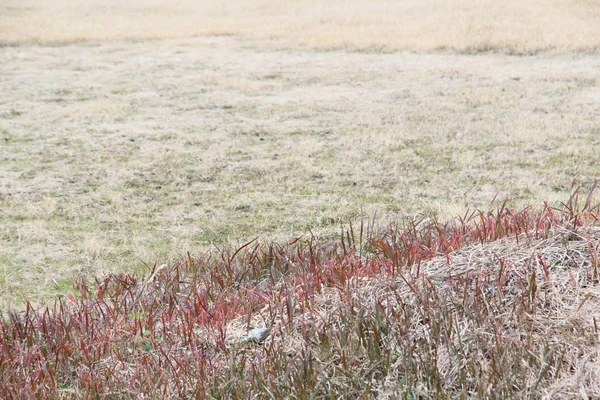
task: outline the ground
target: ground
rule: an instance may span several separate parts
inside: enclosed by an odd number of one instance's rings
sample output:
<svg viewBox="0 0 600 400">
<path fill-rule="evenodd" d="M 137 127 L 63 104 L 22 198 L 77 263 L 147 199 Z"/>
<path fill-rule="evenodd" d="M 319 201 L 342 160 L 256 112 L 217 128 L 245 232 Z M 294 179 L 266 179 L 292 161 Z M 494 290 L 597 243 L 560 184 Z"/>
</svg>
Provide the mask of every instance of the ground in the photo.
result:
<svg viewBox="0 0 600 400">
<path fill-rule="evenodd" d="M 209 19 L 188 1 L 169 8 L 147 1 L 130 4 L 90 2 L 78 7 L 67 1 L 51 5 L 32 2 L 9 2 L 1 6 L 0 91 L 0 304 L 46 301 L 68 290 L 74 277 L 120 271 L 141 271 L 145 266 L 177 261 L 187 253 L 200 254 L 211 244 L 255 238 L 282 240 L 299 235 L 332 236 L 351 221 L 375 216 L 383 224 L 422 215 L 445 219 L 509 199 L 511 207 L 567 200 L 573 179 L 585 186 L 596 178 L 600 159 L 600 131 L 597 123 L 600 95 L 597 15 L 599 8 L 595 2 L 556 2 L 552 8 L 530 1 L 531 14 L 523 13 L 517 2 L 506 8 L 484 1 L 473 8 L 460 1 L 440 8 L 382 2 L 372 3 L 365 15 L 358 6 L 349 10 L 340 3 L 289 9 L 276 2 L 213 6 Z M 457 24 L 442 23 L 450 12 L 462 15 Z M 486 7 L 499 7 L 496 19 L 482 12 Z M 395 24 L 394 12 L 415 23 Z M 433 20 L 416 18 L 434 8 Z M 512 20 L 514 30 L 501 29 Z"/>
<path fill-rule="evenodd" d="M 600 210 L 596 195 L 600 157 L 600 3 L 596 0 L 335 0 L 331 1 L 79 0 L 4 0 L 0 7 L 0 393 L 22 398 L 162 397 L 303 398 L 340 396 L 346 398 L 600 398 L 599 312 Z M 246 341 L 250 328 L 268 328 L 270 333 L 262 344 Z"/>
</svg>

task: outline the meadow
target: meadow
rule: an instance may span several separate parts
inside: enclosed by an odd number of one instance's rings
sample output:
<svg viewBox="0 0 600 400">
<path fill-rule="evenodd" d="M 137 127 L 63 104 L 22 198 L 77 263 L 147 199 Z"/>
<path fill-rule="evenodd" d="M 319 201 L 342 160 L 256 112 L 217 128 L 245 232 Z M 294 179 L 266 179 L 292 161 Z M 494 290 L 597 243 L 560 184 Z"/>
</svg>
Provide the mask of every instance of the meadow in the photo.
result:
<svg viewBox="0 0 600 400">
<path fill-rule="evenodd" d="M 121 387 L 126 380 L 148 374 L 137 395 L 151 396 L 158 386 L 169 397 L 222 393 L 246 396 L 294 386 L 272 380 L 291 359 L 290 379 L 305 370 L 313 384 L 296 397 L 345 392 L 349 397 L 403 394 L 404 398 L 472 396 L 522 397 L 575 396 L 579 392 L 595 397 L 589 365 L 595 366 L 597 235 L 594 197 L 571 199 L 578 185 L 585 194 L 599 177 L 600 131 L 597 118 L 600 107 L 600 4 L 595 1 L 343 1 L 321 2 L 243 1 L 68 1 L 47 2 L 7 0 L 0 7 L 0 308 L 3 312 L 3 365 L 30 372 L 4 376 L 2 389 L 15 391 L 32 373 L 44 378 L 41 386 L 19 395 L 107 396 L 137 397 Z M 279 327 L 270 347 L 238 344 L 246 328 L 255 324 Z M 465 268 L 499 291 L 481 293 L 474 277 L 447 271 L 439 262 L 463 251 Z M 336 319 L 314 325 L 303 338 L 297 315 L 315 318 L 332 310 Z M 484 351 L 493 344 L 483 337 L 489 329 L 522 339 L 496 343 L 497 358 Z M 510 299 L 485 297 L 506 295 L 500 264 L 516 268 Z M 483 352 L 492 361 L 479 373 L 458 374 L 461 356 L 474 369 Z M 199 312 L 232 300 L 248 303 L 207 319 Z M 70 361 L 65 354 L 79 336 L 89 338 L 88 347 Z M 159 353 L 176 365 L 157 380 Z M 209 384 L 199 387 L 199 376 L 182 366 L 195 361 Z M 137 346 L 126 355 L 108 349 L 134 339 Z M 462 339 L 455 337 L 482 325 L 482 337 Z M 58 338 L 60 324 L 79 331 L 75 336 Z M 341 350 L 352 345 L 361 358 L 345 360 Z M 536 303 L 538 285 L 556 296 Z M 453 245 L 442 244 L 456 227 L 464 227 Z M 427 280 L 412 266 L 432 262 Z M 522 369 L 511 367 L 526 351 L 532 357 Z M 177 286 L 179 280 L 204 288 L 203 294 Z M 457 281 L 466 291 L 459 293 L 436 273 Z M 466 315 L 475 303 L 485 306 L 485 314 Z M 368 359 L 367 368 L 354 376 L 347 371 Z M 235 379 L 252 375 L 251 384 L 229 386 Z M 433 303 L 455 305 L 433 316 Z M 503 305 L 511 308 L 510 321 L 499 321 Z M 401 241 L 403 237 L 422 244 L 423 253 Z M 484 218 L 497 233 L 481 232 Z M 165 289 L 147 289 L 155 277 Z M 509 236 L 509 250 L 494 250 Z M 567 325 L 546 324 L 561 316 Z M 198 362 L 200 348 L 212 354 Z M 89 337 L 92 325 L 104 335 Z M 245 362 L 258 357 L 259 370 Z M 236 248 L 258 238 L 235 256 Z M 414 306 L 421 316 L 405 314 Z M 450 325 L 431 327 L 434 319 Z M 433 368 L 433 359 L 447 364 Z M 528 253 L 514 260 L 510 254 Z"/>
<path fill-rule="evenodd" d="M 157 0 L 137 0 L 125 2 L 114 0 L 64 0 L 50 2 L 7 0 L 1 5 L 2 34 L 0 43 L 11 44 L 35 43 L 45 45 L 62 45 L 67 43 L 130 40 L 155 40 L 210 36 L 231 36 L 260 41 L 268 47 L 281 40 L 290 45 L 320 50 L 397 51 L 425 52 L 436 51 L 468 52 L 499 51 L 506 53 L 527 54 L 543 51 L 596 51 L 600 45 L 599 9 L 596 0 L 508 0 L 500 2 L 489 0 L 408 0 L 404 1 L 382 0 L 369 1 L 361 0 L 316 2 L 305 0 L 291 2 L 279 0 L 237 0 L 225 2 L 202 0 L 174 0 L 167 3 Z"/>
</svg>

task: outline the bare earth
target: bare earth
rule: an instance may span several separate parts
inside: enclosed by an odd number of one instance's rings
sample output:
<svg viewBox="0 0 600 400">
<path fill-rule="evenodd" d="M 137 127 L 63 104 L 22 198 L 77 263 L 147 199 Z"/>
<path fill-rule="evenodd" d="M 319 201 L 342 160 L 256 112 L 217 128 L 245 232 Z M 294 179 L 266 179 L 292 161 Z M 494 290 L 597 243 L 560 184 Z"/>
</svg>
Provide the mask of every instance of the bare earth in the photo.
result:
<svg viewBox="0 0 600 400">
<path fill-rule="evenodd" d="M 140 270 L 142 265 L 174 261 L 189 251 L 196 255 L 210 244 L 251 238 L 280 239 L 309 233 L 328 235 L 360 214 L 370 218 L 375 211 L 385 223 L 420 214 L 449 218 L 474 208 L 487 209 L 493 199 L 510 198 L 513 206 L 567 199 L 573 178 L 584 186 L 597 178 L 600 161 L 600 55 L 592 53 L 541 54 L 532 56 L 381 53 L 309 50 L 277 42 L 265 48 L 259 42 L 232 37 L 207 37 L 143 42 L 116 41 L 103 44 L 74 44 L 57 47 L 20 46 L 0 48 L 0 303 L 46 300 L 55 293 L 64 293 L 76 275 Z"/>
</svg>

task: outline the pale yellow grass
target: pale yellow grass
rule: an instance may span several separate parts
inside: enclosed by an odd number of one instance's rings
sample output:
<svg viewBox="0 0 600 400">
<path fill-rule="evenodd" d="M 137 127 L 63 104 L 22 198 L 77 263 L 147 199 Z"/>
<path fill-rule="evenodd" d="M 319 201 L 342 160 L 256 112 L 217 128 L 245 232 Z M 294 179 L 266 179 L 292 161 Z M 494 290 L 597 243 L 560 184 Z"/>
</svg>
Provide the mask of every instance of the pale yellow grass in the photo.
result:
<svg viewBox="0 0 600 400">
<path fill-rule="evenodd" d="M 376 210 L 382 222 L 401 220 L 420 213 L 445 219 L 475 208 L 487 209 L 492 199 L 512 198 L 511 206 L 567 199 L 573 178 L 585 186 L 597 178 L 600 161 L 600 132 L 598 127 L 600 55 L 594 54 L 537 55 L 524 57 L 501 55 L 385 54 L 274 49 L 248 46 L 247 41 L 221 37 L 94 45 L 4 47 L 0 52 L 0 300 L 14 302 L 48 300 L 52 294 L 63 293 L 76 276 L 140 270 L 143 264 L 165 263 L 204 251 L 209 244 L 262 237 L 264 241 L 310 234 L 331 235 L 362 212 L 368 219 Z"/>
<path fill-rule="evenodd" d="M 181 38 L 208 35 L 235 35 L 246 38 L 272 41 L 278 39 L 278 45 L 289 46 L 301 45 L 319 49 L 400 50 L 416 51 L 447 50 L 466 52 L 489 50 L 516 53 L 544 51 L 591 51 L 600 49 L 600 2 L 593 0 L 416 0 L 398 1 L 392 0 L 310 1 L 254 0 L 208 1 L 176 0 L 172 1 L 142 0 L 125 1 L 115 0 L 68 0 L 58 1 L 4 0 L 0 6 L 0 44 L 57 44 L 83 41 L 104 42 L 108 40 Z"/>
</svg>

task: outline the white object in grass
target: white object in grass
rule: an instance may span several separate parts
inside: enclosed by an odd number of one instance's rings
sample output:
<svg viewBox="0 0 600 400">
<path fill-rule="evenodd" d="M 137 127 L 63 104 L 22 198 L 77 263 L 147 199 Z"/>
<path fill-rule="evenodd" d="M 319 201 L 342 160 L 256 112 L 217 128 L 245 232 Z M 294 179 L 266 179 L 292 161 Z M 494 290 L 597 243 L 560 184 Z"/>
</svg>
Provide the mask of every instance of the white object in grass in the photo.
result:
<svg viewBox="0 0 600 400">
<path fill-rule="evenodd" d="M 270 329 L 266 328 L 254 328 L 248 332 L 247 339 L 245 339 L 249 342 L 253 342 L 261 344 L 266 340 L 270 333 Z"/>
</svg>

